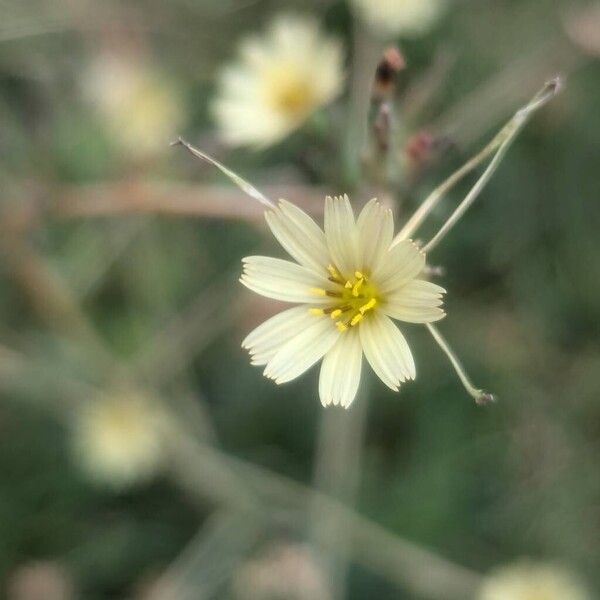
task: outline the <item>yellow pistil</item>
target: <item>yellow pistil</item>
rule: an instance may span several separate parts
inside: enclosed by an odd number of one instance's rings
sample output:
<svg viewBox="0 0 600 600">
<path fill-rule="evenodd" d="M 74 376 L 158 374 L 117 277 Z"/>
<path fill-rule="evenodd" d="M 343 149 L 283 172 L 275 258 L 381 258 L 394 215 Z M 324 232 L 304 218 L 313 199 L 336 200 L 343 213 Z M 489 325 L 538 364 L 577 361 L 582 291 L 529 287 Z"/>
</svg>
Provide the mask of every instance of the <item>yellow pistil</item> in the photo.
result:
<svg viewBox="0 0 600 600">
<path fill-rule="evenodd" d="M 334 265 L 330 264 L 327 269 L 331 276 L 331 279 L 338 283 L 343 283 L 343 279 L 341 275 Z"/>
<path fill-rule="evenodd" d="M 364 317 L 365 316 L 361 313 L 357 313 L 351 320 L 350 322 L 350 326 L 353 327 L 357 325 Z"/>
<path fill-rule="evenodd" d="M 361 278 L 355 283 L 355 284 L 352 289 L 352 294 L 354 297 L 358 297 L 360 289 L 363 285 L 365 280 Z"/>
<path fill-rule="evenodd" d="M 325 308 L 310 308 L 310 313 L 316 316 L 328 316 L 333 320 L 338 331 L 344 332 L 358 325 L 366 316 L 368 312 L 374 310 L 379 302 L 376 289 L 363 272 L 356 270 L 352 278 L 346 281 L 342 276 L 339 270 L 331 263 L 327 268 L 329 279 L 339 287 L 329 290 L 318 288 L 312 288 L 311 292 L 320 296 L 325 296 L 332 299 L 332 305 Z"/>
<path fill-rule="evenodd" d="M 325 289 L 319 288 L 311 288 L 309 291 L 313 294 L 319 296 L 327 296 L 327 292 Z"/>
<path fill-rule="evenodd" d="M 376 306 L 377 302 L 376 298 L 371 298 L 367 303 L 360 307 L 359 308 L 360 313 L 363 315 L 368 311 L 373 309 Z"/>
</svg>

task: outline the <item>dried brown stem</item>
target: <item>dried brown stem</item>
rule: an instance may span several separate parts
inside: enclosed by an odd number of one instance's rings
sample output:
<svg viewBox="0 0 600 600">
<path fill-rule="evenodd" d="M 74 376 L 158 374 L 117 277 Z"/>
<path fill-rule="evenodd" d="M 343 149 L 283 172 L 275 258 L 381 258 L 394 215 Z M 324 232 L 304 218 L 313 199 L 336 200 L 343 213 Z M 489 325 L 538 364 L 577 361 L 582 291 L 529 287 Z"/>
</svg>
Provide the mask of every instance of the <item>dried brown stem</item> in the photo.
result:
<svg viewBox="0 0 600 600">
<path fill-rule="evenodd" d="M 220 218 L 241 219 L 253 221 L 263 221 L 264 208 L 260 204 L 241 201 L 239 191 L 234 188 L 218 185 L 196 185 L 190 184 L 125 182 L 114 184 L 104 184 L 72 187 L 61 191 L 50 215 L 59 218 L 93 217 L 151 213 L 182 217 Z M 270 197 L 285 198 L 312 214 L 322 214 L 326 192 L 317 188 L 298 185 L 293 186 L 268 186 L 264 188 Z"/>
</svg>

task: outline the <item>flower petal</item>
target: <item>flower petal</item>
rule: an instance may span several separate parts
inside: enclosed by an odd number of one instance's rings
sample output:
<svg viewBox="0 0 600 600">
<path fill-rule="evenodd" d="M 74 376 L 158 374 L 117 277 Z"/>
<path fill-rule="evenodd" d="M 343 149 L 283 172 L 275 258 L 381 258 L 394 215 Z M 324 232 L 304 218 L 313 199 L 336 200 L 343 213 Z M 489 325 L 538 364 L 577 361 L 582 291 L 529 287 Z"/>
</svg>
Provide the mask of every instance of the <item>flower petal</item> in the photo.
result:
<svg viewBox="0 0 600 600">
<path fill-rule="evenodd" d="M 325 355 L 332 347 L 341 334 L 335 327 L 334 323 L 330 318 L 316 317 L 314 323 L 286 342 L 268 363 L 263 374 L 278 384 L 290 381 L 301 375 Z"/>
<path fill-rule="evenodd" d="M 384 383 L 394 391 L 398 391 L 400 384 L 408 379 L 415 379 L 416 371 L 413 357 L 407 342 L 398 329 L 388 317 L 375 311 L 368 318 L 361 322 L 359 328 L 361 341 L 365 355 L 373 370 Z"/>
<path fill-rule="evenodd" d="M 352 208 L 348 196 L 342 197 L 326 198 L 324 222 L 326 241 L 332 261 L 346 279 L 352 278 L 355 271 L 358 267 L 357 253 L 358 247 L 357 232 Z"/>
<path fill-rule="evenodd" d="M 341 335 L 331 350 L 325 355 L 321 368 L 319 382 L 319 394 L 323 406 L 333 405 L 348 408 L 355 398 L 360 381 L 362 364 L 362 349 L 358 330 L 354 328 Z"/>
<path fill-rule="evenodd" d="M 309 215 L 291 203 L 281 200 L 277 209 L 265 213 L 266 220 L 274 235 L 286 251 L 302 265 L 320 274 L 325 272 L 329 263 L 329 256 L 324 233 Z"/>
<path fill-rule="evenodd" d="M 373 199 L 365 205 L 358 218 L 357 222 L 360 270 L 368 270 L 372 273 L 377 269 L 390 247 L 393 237 L 393 216 L 391 210 L 381 205 L 377 200 Z"/>
<path fill-rule="evenodd" d="M 441 307 L 443 303 L 443 295 L 447 292 L 441 287 L 428 281 L 418 280 L 413 280 L 387 296 L 386 300 L 381 306 L 384 313 L 393 318 L 401 321 L 413 323 L 428 323 L 438 321 L 445 317 L 445 312 Z"/>
<path fill-rule="evenodd" d="M 372 277 L 375 281 L 381 293 L 385 295 L 393 292 L 418 276 L 422 271 L 425 265 L 426 257 L 424 253 L 410 240 L 403 240 L 397 244 L 387 252 L 377 270 L 372 273 Z"/>
<path fill-rule="evenodd" d="M 259 294 L 270 298 L 287 302 L 302 303 L 321 303 L 331 301 L 311 291 L 317 288 L 322 289 L 330 287 L 330 283 L 325 278 L 321 278 L 303 266 L 285 260 L 268 257 L 252 256 L 243 259 L 244 269 L 240 282 L 253 291 Z"/>
<path fill-rule="evenodd" d="M 266 365 L 281 348 L 287 342 L 300 332 L 314 324 L 315 316 L 311 315 L 306 306 L 299 306 L 284 311 L 272 317 L 253 330 L 242 342 L 242 347 L 248 350 L 251 356 L 252 365 Z"/>
</svg>

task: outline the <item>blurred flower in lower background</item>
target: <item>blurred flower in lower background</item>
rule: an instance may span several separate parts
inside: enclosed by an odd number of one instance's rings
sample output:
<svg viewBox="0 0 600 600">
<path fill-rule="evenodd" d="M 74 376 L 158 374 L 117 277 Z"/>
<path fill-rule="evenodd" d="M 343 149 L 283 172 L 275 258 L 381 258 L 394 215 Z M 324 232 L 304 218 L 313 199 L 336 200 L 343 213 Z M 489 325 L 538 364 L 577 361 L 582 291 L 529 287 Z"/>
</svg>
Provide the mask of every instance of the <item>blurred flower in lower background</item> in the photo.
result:
<svg viewBox="0 0 600 600">
<path fill-rule="evenodd" d="M 150 399 L 136 391 L 128 391 L 100 397 L 91 403 L 81 408 L 74 420 L 72 449 L 76 461 L 90 478 L 101 484 L 120 489 L 149 480 L 156 472 L 162 463 L 164 450 L 163 439 L 163 419 L 160 411 Z"/>
<path fill-rule="evenodd" d="M 300 126 L 314 110 L 334 99 L 341 90 L 343 79 L 343 60 L 342 47 L 338 41 L 321 33 L 317 22 L 310 18 L 283 16 L 273 22 L 264 37 L 250 37 L 241 44 L 239 61 L 225 68 L 221 76 L 219 93 L 213 105 L 213 111 L 224 139 L 230 145 L 246 145 L 265 146 L 275 143 Z"/>
<path fill-rule="evenodd" d="M 397 35 L 414 36 L 426 33 L 434 24 L 447 4 L 447 0 L 352 0 L 358 14 L 370 27 L 374 32 L 383 37 L 393 37 Z"/>
<path fill-rule="evenodd" d="M 6 589 L 6 600 L 72 600 L 77 597 L 72 577 L 63 564 L 53 561 L 37 561 L 20 565 L 8 578 Z"/>
<path fill-rule="evenodd" d="M 240 600 L 331 600 L 332 596 L 327 586 L 323 572 L 307 547 L 298 544 L 282 543 L 273 546 L 256 558 L 249 561 L 238 570 L 233 581 L 233 599 Z"/>
<path fill-rule="evenodd" d="M 84 93 L 98 114 L 112 141 L 121 148 L 123 152 L 135 159 L 143 159 L 154 155 L 159 151 L 166 149 L 183 124 L 185 116 L 185 112 L 182 100 L 170 81 L 155 67 L 141 59 L 129 58 L 110 53 L 103 53 L 94 60 L 87 70 L 83 81 Z"/>
<path fill-rule="evenodd" d="M 478 596 L 478 600 L 592 600 L 583 585 L 572 572 L 562 566 L 549 563 L 536 563 L 528 561 L 523 562 L 502 568 L 491 574 L 486 580 Z"/>
</svg>

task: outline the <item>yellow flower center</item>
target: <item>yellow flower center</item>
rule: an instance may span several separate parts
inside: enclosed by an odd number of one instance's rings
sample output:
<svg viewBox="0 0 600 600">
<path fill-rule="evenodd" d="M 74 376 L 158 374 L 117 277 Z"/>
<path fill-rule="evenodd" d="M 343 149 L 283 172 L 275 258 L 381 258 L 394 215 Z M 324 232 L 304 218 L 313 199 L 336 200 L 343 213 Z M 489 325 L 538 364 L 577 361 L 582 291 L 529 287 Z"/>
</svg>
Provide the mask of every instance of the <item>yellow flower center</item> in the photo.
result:
<svg viewBox="0 0 600 600">
<path fill-rule="evenodd" d="M 345 279 L 333 265 L 328 265 L 329 280 L 336 285 L 336 289 L 330 290 L 315 288 L 311 290 L 315 295 L 331 297 L 333 304 L 330 308 L 311 308 L 310 312 L 316 316 L 327 315 L 336 322 L 337 329 L 342 332 L 358 325 L 380 302 L 377 289 L 363 272 L 356 271 L 351 279 Z"/>
<path fill-rule="evenodd" d="M 290 66 L 290 65 L 274 67 L 265 76 L 265 91 L 267 102 L 275 109 L 289 119 L 298 119 L 303 117 L 315 103 L 314 91 L 310 79 Z"/>
</svg>

